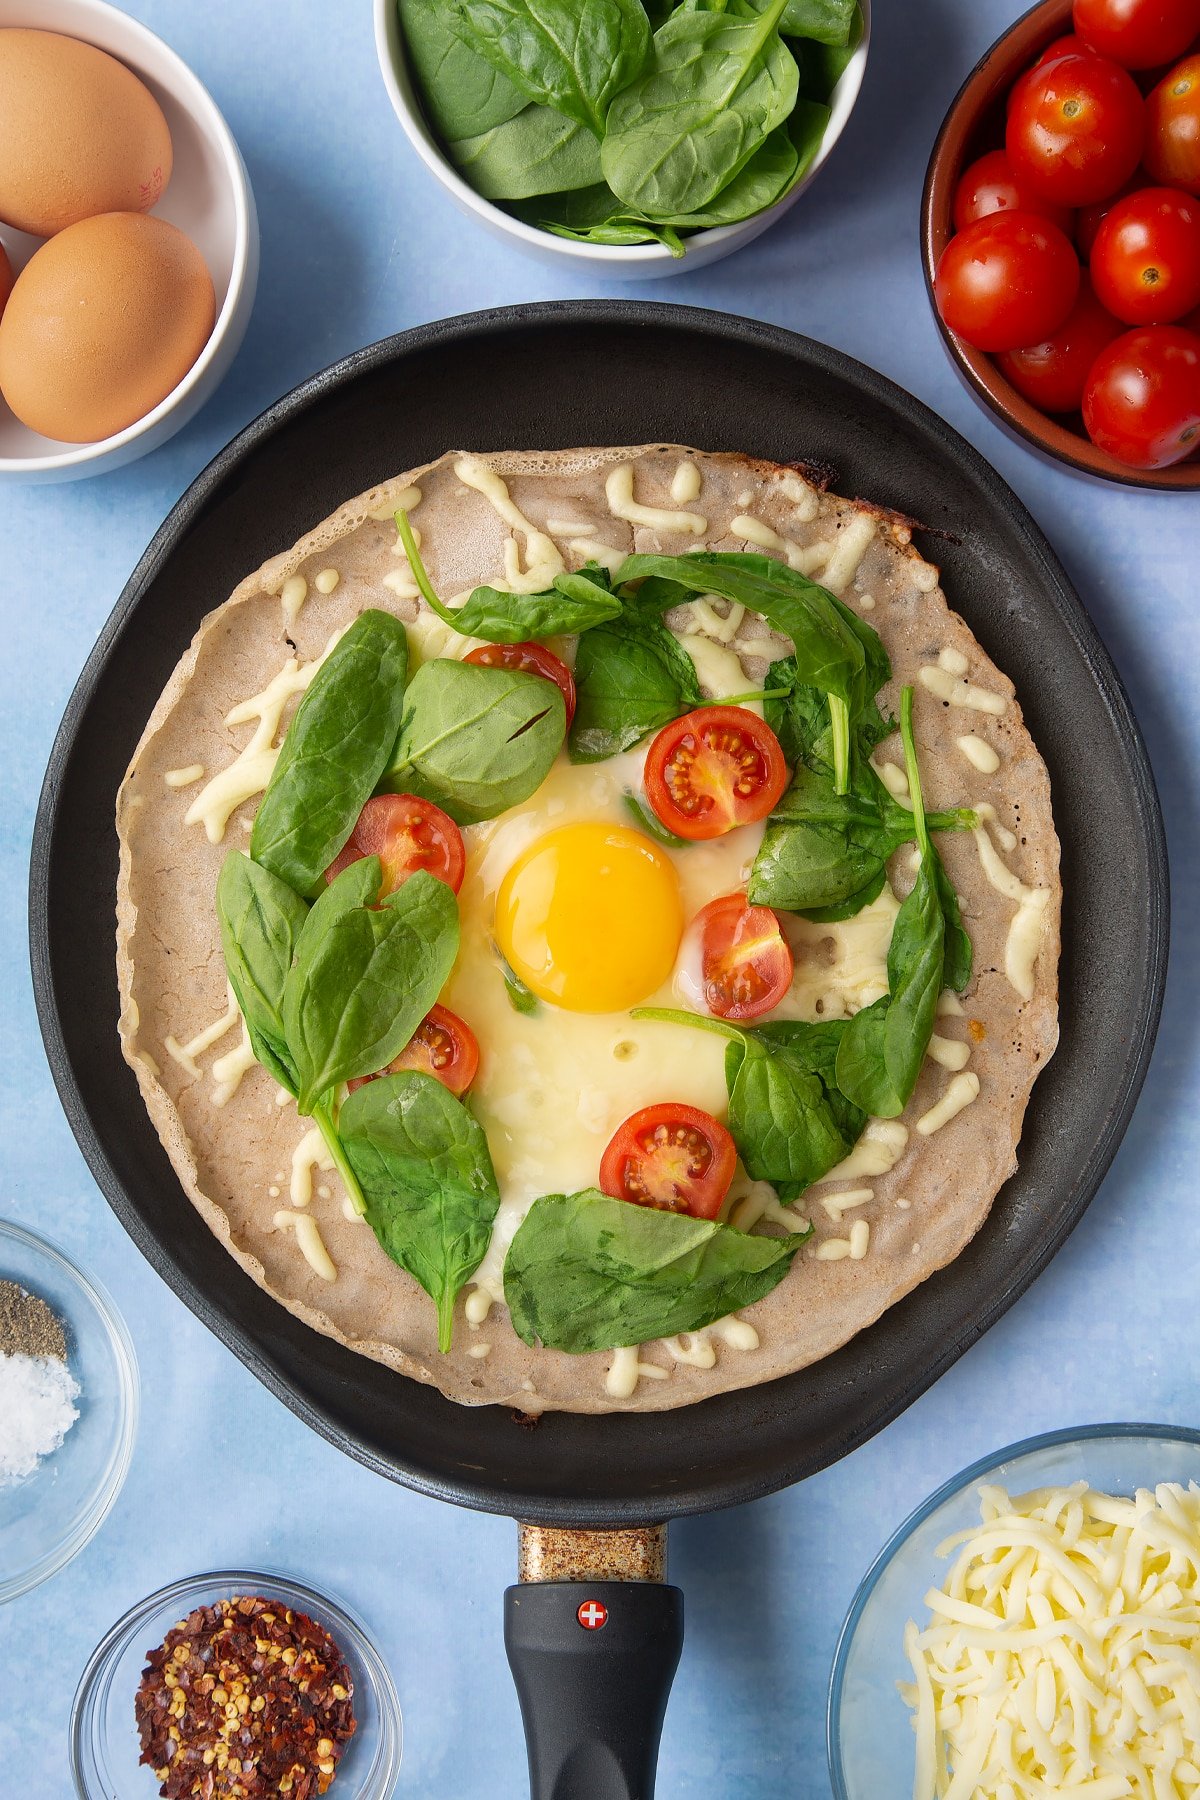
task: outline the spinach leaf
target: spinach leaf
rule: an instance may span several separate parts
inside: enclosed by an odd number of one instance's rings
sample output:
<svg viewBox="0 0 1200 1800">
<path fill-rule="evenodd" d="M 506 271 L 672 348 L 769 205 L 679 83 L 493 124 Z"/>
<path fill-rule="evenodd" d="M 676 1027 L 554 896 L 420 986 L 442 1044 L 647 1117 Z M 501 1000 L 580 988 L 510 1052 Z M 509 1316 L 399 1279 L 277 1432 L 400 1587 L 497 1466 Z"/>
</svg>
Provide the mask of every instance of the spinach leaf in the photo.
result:
<svg viewBox="0 0 1200 1800">
<path fill-rule="evenodd" d="M 654 1007 L 634 1009 L 634 1019 L 655 1019 L 704 1029 L 727 1040 L 725 1070 L 729 1099 L 728 1124 L 747 1174 L 770 1183 L 785 1200 L 794 1199 L 847 1156 L 865 1128 L 866 1114 L 839 1091 L 835 1072 L 837 1052 L 848 1021 L 783 1021 L 750 1028 L 704 1014 Z"/>
<path fill-rule="evenodd" d="M 216 905 L 228 979 L 248 1029 L 257 1060 L 294 1096 L 297 1090 L 297 1077 L 288 1047 L 282 1013 L 283 993 L 298 939 L 308 915 L 308 906 L 288 885 L 240 851 L 230 851 L 222 864 L 216 887 Z"/>
<path fill-rule="evenodd" d="M 960 993 L 969 985 L 973 964 L 973 947 L 962 921 L 957 894 L 942 862 L 940 855 L 934 846 L 932 861 L 934 879 L 937 887 L 938 898 L 945 921 L 945 983 Z"/>
<path fill-rule="evenodd" d="M 568 742 L 569 757 L 576 763 L 603 760 L 624 750 L 702 701 L 694 665 L 680 643 L 656 617 L 634 612 L 593 627 L 579 639 L 574 672 L 578 703 Z"/>
<path fill-rule="evenodd" d="M 852 7 L 848 38 L 837 46 L 810 39 L 789 38 L 789 47 L 798 64 L 800 96 L 817 102 L 828 101 L 837 83 L 845 72 L 861 40 L 865 26 L 861 6 Z"/>
<path fill-rule="evenodd" d="M 687 848 L 693 840 L 684 839 L 667 828 L 649 806 L 629 789 L 623 796 L 623 805 L 637 829 L 664 846 L 678 849 Z"/>
<path fill-rule="evenodd" d="M 452 162 L 477 193 L 489 200 L 518 200 L 592 186 L 602 178 L 599 140 L 590 129 L 548 107 L 530 105 L 511 119 L 472 137 L 450 141 L 446 147 Z"/>
<path fill-rule="evenodd" d="M 289 727 L 253 825 L 250 848 L 251 857 L 302 895 L 318 893 L 327 867 L 344 845 L 386 766 L 400 726 L 407 669 L 407 638 L 403 624 L 388 613 L 370 608 L 359 615 L 318 669 Z"/>
<path fill-rule="evenodd" d="M 913 689 L 906 686 L 901 698 L 901 729 L 914 812 L 914 825 L 921 858 L 913 888 L 897 913 L 888 956 L 889 994 L 851 1019 L 838 1052 L 837 1081 L 844 1094 L 875 1116 L 894 1117 L 902 1111 L 915 1087 L 934 1026 L 937 1004 L 946 972 L 947 917 L 941 900 L 948 885 L 928 831 L 912 727 Z M 962 974 L 963 949 L 958 934 L 965 938 L 954 902 L 955 938 L 951 956 L 954 974 Z"/>
<path fill-rule="evenodd" d="M 515 1011 L 526 1016 L 531 1016 L 539 1011 L 541 1003 L 538 998 L 513 970 L 497 944 L 493 942 L 493 949 L 500 967 L 508 1001 Z"/>
<path fill-rule="evenodd" d="M 505 1295 L 513 1326 L 524 1342 L 585 1354 L 696 1330 L 765 1296 L 783 1279 L 805 1238 L 802 1233 L 779 1238 L 746 1234 L 719 1223 L 643 1207 L 587 1190 L 573 1195 L 550 1195 L 535 1201 L 510 1245 L 504 1272 Z"/>
<path fill-rule="evenodd" d="M 545 220 L 537 221 L 546 231 L 565 239 L 616 246 L 632 246 L 654 242 L 662 243 L 677 260 L 685 255 L 685 248 L 676 230 L 670 225 L 655 226 L 649 222 L 628 216 L 611 218 L 583 228 L 574 228 Z"/>
<path fill-rule="evenodd" d="M 556 110 L 601 136 L 612 96 L 638 76 L 650 48 L 650 26 L 639 0 L 590 0 L 583 6 L 576 0 L 447 0 L 455 28 L 465 40 L 533 100 Z"/>
<path fill-rule="evenodd" d="M 622 612 L 622 602 L 612 594 L 606 571 L 597 567 L 558 576 L 550 589 L 535 594 L 518 594 L 484 585 L 475 589 L 459 609 L 448 607 L 440 599 L 430 581 L 406 512 L 399 508 L 394 516 L 410 567 L 425 602 L 438 618 L 463 635 L 498 643 L 520 643 L 557 635 L 575 635 Z"/>
<path fill-rule="evenodd" d="M 738 175 L 770 133 L 790 115 L 798 93 L 798 67 L 775 30 L 788 0 L 770 0 L 759 17 L 745 18 L 710 12 L 676 12 L 654 33 L 651 63 L 646 72 L 616 96 L 610 107 L 601 155 L 603 177 L 624 201 L 652 219 L 669 219 L 702 210 Z"/>
<path fill-rule="evenodd" d="M 846 46 L 850 40 L 856 7 L 856 0 L 788 0 L 778 27 L 782 35 L 817 41 L 830 46 Z"/>
<path fill-rule="evenodd" d="M 799 155 L 786 126 L 778 126 L 764 141 L 741 170 L 706 205 L 691 212 L 679 214 L 664 223 L 680 229 L 705 229 L 738 222 L 770 206 L 790 188 L 798 171 Z"/>
<path fill-rule="evenodd" d="M 346 1154 L 365 1195 L 367 1219 L 385 1252 L 419 1282 L 437 1306 L 440 1352 L 451 1348 L 453 1308 L 458 1294 L 485 1256 L 499 1203 L 499 1193 L 484 1132 L 467 1107 L 434 1078 L 416 1071 L 381 1077 L 352 1093 L 341 1109 L 339 1125 Z"/>
<path fill-rule="evenodd" d="M 623 204 L 603 181 L 592 186 L 557 195 L 542 196 L 516 204 L 511 209 L 525 222 L 570 240 L 625 244 L 663 242 L 675 256 L 683 256 L 684 247 L 673 227 L 654 224 Z"/>
<path fill-rule="evenodd" d="M 405 714 L 393 759 L 383 778 L 383 788 L 431 799 L 461 825 L 488 819 L 528 798 L 542 784 L 564 740 L 565 711 L 562 693 L 552 681 L 523 672 L 440 659 L 421 665 L 408 688 Z"/>
<path fill-rule="evenodd" d="M 403 36 L 424 109 L 431 124 L 443 139 L 452 140 L 488 131 L 523 110 L 529 97 L 466 43 L 454 29 L 443 0 L 398 0 Z"/>
<path fill-rule="evenodd" d="M 803 179 L 823 142 L 831 114 L 830 107 L 820 100 L 799 97 L 787 123 L 787 130 L 797 154 L 797 167 L 784 192 L 789 193 Z"/>
<path fill-rule="evenodd" d="M 403 1048 L 436 999 L 454 963 L 459 944 L 459 919 L 452 889 L 423 870 L 411 876 L 379 905 L 374 905 L 382 879 L 379 859 L 371 856 L 354 863 L 334 880 L 313 906 L 296 941 L 295 962 L 285 981 L 282 1009 L 286 1038 L 298 1076 L 297 1107 L 306 1115 L 338 1084 L 383 1069 Z"/>
</svg>

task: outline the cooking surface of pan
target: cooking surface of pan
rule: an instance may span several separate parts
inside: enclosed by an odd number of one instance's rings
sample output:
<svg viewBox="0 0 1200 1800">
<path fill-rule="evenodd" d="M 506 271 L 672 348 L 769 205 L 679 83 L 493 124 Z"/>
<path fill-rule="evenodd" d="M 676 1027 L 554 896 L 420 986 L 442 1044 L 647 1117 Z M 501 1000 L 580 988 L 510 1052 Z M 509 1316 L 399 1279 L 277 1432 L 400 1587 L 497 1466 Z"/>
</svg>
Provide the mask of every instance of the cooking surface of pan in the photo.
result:
<svg viewBox="0 0 1200 1800">
<path fill-rule="evenodd" d="M 94 1175 L 131 1236 L 175 1291 L 301 1418 L 369 1466 L 432 1495 L 537 1521 L 616 1526 L 742 1502 L 819 1470 L 871 1436 L 928 1387 L 1031 1283 L 1084 1212 L 1115 1152 L 1141 1087 L 1157 1023 L 1167 956 L 1167 877 L 1161 817 L 1145 750 L 1111 661 L 1043 536 L 1007 486 L 948 426 L 900 389 L 840 353 L 774 327 L 683 307 L 585 301 L 509 308 L 424 326 L 372 346 L 306 382 L 241 432 L 179 500 L 130 579 L 78 682 L 53 750 L 37 818 L 31 871 L 30 930 L 36 1000 L 50 1062 L 66 1112 Z M 834 1356 L 796 1375 L 680 1410 L 593 1418 L 556 1413 L 531 1426 L 499 1408 L 464 1409 L 307 1329 L 240 1272 L 182 1193 L 117 1047 L 114 796 L 151 706 L 202 617 L 251 569 L 373 482 L 455 447 L 481 450 L 643 442 L 658 439 L 828 465 L 835 491 L 893 507 L 945 536 L 922 538 L 953 606 L 1012 680 L 1052 780 L 1065 886 L 1060 1048 L 1033 1091 L 1016 1173 L 968 1250 Z"/>
</svg>

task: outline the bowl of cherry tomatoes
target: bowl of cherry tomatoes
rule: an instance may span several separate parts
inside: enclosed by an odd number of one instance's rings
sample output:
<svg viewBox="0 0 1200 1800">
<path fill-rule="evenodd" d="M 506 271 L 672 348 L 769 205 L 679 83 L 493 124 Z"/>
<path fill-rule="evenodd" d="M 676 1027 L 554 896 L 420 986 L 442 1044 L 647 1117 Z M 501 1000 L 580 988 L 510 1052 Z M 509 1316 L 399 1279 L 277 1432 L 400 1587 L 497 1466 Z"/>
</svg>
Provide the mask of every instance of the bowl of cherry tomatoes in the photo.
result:
<svg viewBox="0 0 1200 1800">
<path fill-rule="evenodd" d="M 1089 474 L 1131 485 L 1167 489 L 1200 489 L 1200 0 L 1041 0 L 988 51 L 963 86 L 946 116 L 931 157 L 922 202 L 922 239 L 927 284 L 943 340 L 962 377 L 1004 425 L 1043 452 Z"/>
</svg>

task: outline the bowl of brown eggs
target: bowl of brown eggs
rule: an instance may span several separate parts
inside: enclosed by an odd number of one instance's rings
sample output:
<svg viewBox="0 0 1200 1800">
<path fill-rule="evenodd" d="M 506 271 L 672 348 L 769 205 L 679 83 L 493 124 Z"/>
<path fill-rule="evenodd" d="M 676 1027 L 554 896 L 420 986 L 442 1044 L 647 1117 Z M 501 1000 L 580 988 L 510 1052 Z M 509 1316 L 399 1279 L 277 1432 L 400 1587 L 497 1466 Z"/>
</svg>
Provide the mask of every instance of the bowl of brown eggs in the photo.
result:
<svg viewBox="0 0 1200 1800">
<path fill-rule="evenodd" d="M 100 0 L 0 0 L 0 477 L 42 481 L 71 479 L 119 466 L 161 444 L 189 420 L 224 377 L 245 334 L 258 276 L 259 237 L 253 194 L 237 145 L 209 93 L 173 51 L 141 24 Z"/>
</svg>

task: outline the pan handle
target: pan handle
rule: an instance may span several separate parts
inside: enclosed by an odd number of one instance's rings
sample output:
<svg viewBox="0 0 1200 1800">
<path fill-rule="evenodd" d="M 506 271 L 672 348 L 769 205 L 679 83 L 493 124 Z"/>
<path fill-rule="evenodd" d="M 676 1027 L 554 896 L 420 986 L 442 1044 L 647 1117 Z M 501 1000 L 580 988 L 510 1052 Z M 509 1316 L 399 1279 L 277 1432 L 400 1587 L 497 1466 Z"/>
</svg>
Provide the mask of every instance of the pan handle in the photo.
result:
<svg viewBox="0 0 1200 1800">
<path fill-rule="evenodd" d="M 552 1531 L 521 1526 L 521 1582 L 505 1594 L 505 1643 L 521 1706 L 528 1748 L 531 1800 L 653 1800 L 658 1748 L 668 1697 L 683 1642 L 683 1595 L 665 1582 L 665 1527 L 627 1532 Z"/>
</svg>

